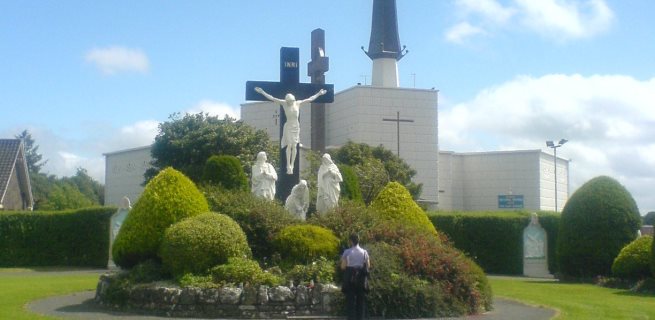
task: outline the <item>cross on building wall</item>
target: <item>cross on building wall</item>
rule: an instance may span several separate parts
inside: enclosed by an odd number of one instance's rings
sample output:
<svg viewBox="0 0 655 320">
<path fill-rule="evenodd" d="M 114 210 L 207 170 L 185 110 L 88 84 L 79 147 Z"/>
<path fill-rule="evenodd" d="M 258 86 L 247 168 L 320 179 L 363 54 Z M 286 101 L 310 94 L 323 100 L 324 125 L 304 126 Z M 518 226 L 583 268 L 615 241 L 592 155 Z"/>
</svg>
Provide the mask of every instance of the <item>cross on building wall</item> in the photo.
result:
<svg viewBox="0 0 655 320">
<path fill-rule="evenodd" d="M 395 119 L 387 118 L 383 118 L 383 122 L 384 121 L 396 122 L 397 126 L 397 154 L 399 158 L 400 156 L 400 123 L 402 122 L 406 122 L 411 123 L 409 122 L 414 122 L 414 120 L 408 119 L 400 119 L 399 111 L 397 111 L 397 116 Z"/>
<path fill-rule="evenodd" d="M 322 89 L 327 90 L 327 93 L 317 98 L 314 102 L 319 103 L 331 103 L 334 99 L 334 86 L 331 84 L 300 83 L 299 74 L 299 48 L 282 47 L 280 50 L 280 82 L 260 81 L 246 81 L 246 100 L 255 101 L 270 101 L 255 91 L 255 87 L 260 87 L 266 92 L 275 97 L 283 99 L 289 93 L 293 94 L 297 100 L 307 99 Z M 287 170 L 287 162 L 285 153 L 281 148 L 280 153 L 279 170 L 276 195 L 278 199 L 285 201 L 294 185 L 299 184 L 299 161 L 300 155 L 296 156 L 293 174 L 286 174 Z M 287 119 L 283 108 L 281 105 L 279 110 L 280 118 L 280 141 L 282 141 L 282 134 L 284 125 Z"/>
</svg>

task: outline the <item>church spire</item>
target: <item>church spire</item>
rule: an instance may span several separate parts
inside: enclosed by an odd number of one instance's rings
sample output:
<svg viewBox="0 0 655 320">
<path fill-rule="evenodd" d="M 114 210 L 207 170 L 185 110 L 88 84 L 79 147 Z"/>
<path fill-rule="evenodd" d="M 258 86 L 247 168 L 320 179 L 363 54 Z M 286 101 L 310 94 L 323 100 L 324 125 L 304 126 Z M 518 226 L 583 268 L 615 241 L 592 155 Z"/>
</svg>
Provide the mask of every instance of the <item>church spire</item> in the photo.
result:
<svg viewBox="0 0 655 320">
<path fill-rule="evenodd" d="M 398 28 L 396 4 L 396 0 L 373 0 L 372 26 L 368 52 L 364 51 L 373 61 L 373 70 L 372 83 L 375 86 L 390 87 L 398 87 L 398 80 L 397 63 L 407 52 L 404 45 L 401 50 Z"/>
</svg>

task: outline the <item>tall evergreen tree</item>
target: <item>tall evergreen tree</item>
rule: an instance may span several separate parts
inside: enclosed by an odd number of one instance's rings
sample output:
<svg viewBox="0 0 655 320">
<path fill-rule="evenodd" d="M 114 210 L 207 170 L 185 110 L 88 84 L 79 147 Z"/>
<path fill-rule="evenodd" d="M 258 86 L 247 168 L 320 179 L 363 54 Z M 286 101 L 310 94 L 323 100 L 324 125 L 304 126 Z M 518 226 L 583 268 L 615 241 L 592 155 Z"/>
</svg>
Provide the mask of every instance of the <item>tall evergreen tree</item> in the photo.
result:
<svg viewBox="0 0 655 320">
<path fill-rule="evenodd" d="M 35 142 L 28 130 L 24 130 L 14 138 L 23 140 L 26 160 L 30 174 L 38 174 L 43 166 L 49 161 L 47 160 L 42 160 L 43 156 L 38 152 L 39 146 L 35 144 Z"/>
</svg>

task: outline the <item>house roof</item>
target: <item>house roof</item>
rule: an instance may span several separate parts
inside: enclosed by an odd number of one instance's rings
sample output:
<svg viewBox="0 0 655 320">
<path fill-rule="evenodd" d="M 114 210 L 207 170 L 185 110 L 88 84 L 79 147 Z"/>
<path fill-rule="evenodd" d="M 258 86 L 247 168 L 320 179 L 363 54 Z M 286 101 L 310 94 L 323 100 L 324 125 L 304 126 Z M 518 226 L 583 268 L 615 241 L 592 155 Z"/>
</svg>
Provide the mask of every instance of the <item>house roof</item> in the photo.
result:
<svg viewBox="0 0 655 320">
<path fill-rule="evenodd" d="M 14 170 L 21 170 L 17 172 L 18 176 L 24 180 L 22 184 L 27 188 L 27 193 L 30 203 L 33 201 L 32 197 L 27 165 L 24 153 L 23 142 L 19 139 L 0 139 L 0 204 L 3 203 L 10 179 Z"/>
</svg>

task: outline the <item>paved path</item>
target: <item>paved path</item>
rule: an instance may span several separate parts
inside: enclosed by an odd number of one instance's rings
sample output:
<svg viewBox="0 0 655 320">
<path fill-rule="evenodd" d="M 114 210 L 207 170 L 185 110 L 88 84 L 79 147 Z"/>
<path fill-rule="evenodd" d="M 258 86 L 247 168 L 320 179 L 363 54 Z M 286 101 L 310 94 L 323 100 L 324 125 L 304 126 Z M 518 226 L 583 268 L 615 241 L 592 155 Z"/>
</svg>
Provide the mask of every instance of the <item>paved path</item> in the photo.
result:
<svg viewBox="0 0 655 320">
<path fill-rule="evenodd" d="M 95 291 L 86 291 L 70 295 L 53 297 L 32 302 L 28 305 L 28 309 L 32 312 L 69 319 L 99 320 L 122 319 L 148 320 L 161 319 L 184 319 L 180 318 L 161 317 L 133 314 L 115 311 L 106 309 L 95 304 L 93 301 Z M 530 306 L 517 302 L 500 298 L 494 300 L 494 310 L 485 314 L 467 317 L 457 318 L 444 318 L 451 319 L 507 320 L 518 319 L 543 320 L 551 319 L 556 314 L 555 310 Z"/>
</svg>

